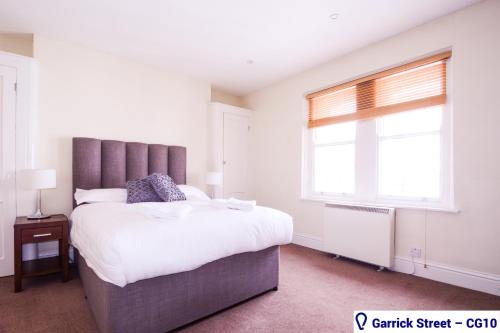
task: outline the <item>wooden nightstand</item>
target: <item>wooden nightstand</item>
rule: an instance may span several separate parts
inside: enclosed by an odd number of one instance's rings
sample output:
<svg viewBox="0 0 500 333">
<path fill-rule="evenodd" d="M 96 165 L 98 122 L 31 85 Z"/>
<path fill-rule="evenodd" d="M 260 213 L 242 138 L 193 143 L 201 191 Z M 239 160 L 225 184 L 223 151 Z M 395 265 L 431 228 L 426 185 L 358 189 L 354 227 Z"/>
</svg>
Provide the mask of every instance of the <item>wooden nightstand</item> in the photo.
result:
<svg viewBox="0 0 500 333">
<path fill-rule="evenodd" d="M 68 236 L 69 224 L 66 215 L 58 214 L 46 219 L 36 220 L 29 220 L 25 217 L 17 217 L 14 227 L 15 277 L 15 292 L 20 292 L 22 289 L 22 278 L 42 275 L 59 272 L 62 272 L 62 278 L 63 282 L 69 281 L 69 272 L 68 253 L 69 249 Z M 27 261 L 22 262 L 22 244 L 37 243 L 51 241 L 59 240 L 59 256 Z"/>
</svg>

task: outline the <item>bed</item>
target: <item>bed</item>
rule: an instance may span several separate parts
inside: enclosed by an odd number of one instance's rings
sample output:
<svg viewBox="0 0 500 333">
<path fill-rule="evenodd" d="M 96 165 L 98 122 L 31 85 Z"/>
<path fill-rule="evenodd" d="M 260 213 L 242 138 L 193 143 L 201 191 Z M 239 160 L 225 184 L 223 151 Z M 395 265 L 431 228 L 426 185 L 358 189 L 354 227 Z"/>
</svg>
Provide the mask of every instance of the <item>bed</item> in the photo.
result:
<svg viewBox="0 0 500 333">
<path fill-rule="evenodd" d="M 291 239 L 291 221 L 279 222 L 286 214 L 266 208 L 260 207 L 247 216 L 247 221 L 242 220 L 241 228 L 234 229 L 235 221 L 242 213 L 225 211 L 215 212 L 203 204 L 194 207 L 193 213 L 175 228 L 164 223 L 146 220 L 156 233 L 141 223 L 139 229 L 126 230 L 127 225 L 134 227 L 130 221 L 120 226 L 118 215 L 130 207 L 124 205 L 106 206 L 99 208 L 92 204 L 74 209 L 93 212 L 79 215 L 80 231 L 74 245 L 80 275 L 90 309 L 101 332 L 163 332 L 175 329 L 261 294 L 278 288 L 279 276 L 279 245 L 288 243 Z M 127 180 L 139 179 L 153 173 L 166 173 L 178 184 L 186 184 L 186 151 L 185 147 L 82 138 L 73 138 L 73 189 L 123 188 Z M 120 261 L 120 266 L 113 266 L 112 254 L 118 248 L 110 248 L 110 242 L 132 232 L 146 245 L 137 248 L 149 254 L 142 263 L 134 264 L 133 256 L 125 246 L 116 256 L 115 261 Z M 174 241 L 162 242 L 158 235 L 169 227 L 171 239 L 190 238 L 184 242 L 184 247 L 174 247 Z M 158 266 L 159 261 L 175 258 L 177 254 L 182 260 L 177 261 L 175 268 Z M 203 241 L 191 231 L 203 226 L 205 231 L 198 233 L 213 241 Z M 108 260 L 110 269 L 105 269 L 98 259 L 99 254 L 102 262 Z M 202 223 L 201 217 L 211 213 L 212 218 Z M 265 236 L 274 231 L 280 238 Z M 264 235 L 258 238 L 252 238 L 255 233 Z M 232 242 L 232 235 L 236 240 L 242 237 L 242 241 Z M 113 209 L 117 210 L 116 216 L 109 213 Z M 193 244 L 191 252 L 186 243 Z M 150 244 L 159 243 L 158 249 Z M 139 271 L 135 266 L 141 266 Z"/>
</svg>

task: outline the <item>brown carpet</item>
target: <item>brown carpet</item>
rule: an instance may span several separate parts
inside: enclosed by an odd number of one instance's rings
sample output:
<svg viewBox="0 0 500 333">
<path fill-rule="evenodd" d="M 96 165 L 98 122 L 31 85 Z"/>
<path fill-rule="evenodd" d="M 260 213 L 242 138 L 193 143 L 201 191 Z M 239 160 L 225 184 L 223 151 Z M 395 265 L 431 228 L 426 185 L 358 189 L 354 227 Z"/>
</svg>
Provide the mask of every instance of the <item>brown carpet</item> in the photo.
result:
<svg viewBox="0 0 500 333">
<path fill-rule="evenodd" d="M 500 309 L 500 297 L 485 294 L 400 273 L 388 272 L 379 273 L 371 266 L 343 259 L 337 260 L 326 254 L 294 245 L 282 247 L 280 286 L 278 292 L 270 292 L 249 301 L 184 328 L 181 332 L 352 332 L 352 311 L 360 309 L 424 309 L 428 310 L 449 309 Z M 97 330 L 86 303 L 80 281 L 77 277 L 65 284 L 61 283 L 57 275 L 30 280 L 25 280 L 23 293 L 13 294 L 13 277 L 0 278 L 0 332 L 86 332 L 91 333 Z"/>
</svg>

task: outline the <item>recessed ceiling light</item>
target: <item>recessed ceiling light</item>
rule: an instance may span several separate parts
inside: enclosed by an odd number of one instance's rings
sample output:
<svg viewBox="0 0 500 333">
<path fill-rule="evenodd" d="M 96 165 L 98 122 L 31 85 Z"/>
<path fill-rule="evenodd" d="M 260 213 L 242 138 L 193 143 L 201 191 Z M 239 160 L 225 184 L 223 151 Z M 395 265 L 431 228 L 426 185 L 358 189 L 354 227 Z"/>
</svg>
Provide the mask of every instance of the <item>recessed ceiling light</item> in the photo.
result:
<svg viewBox="0 0 500 333">
<path fill-rule="evenodd" d="M 331 15 L 329 16 L 331 20 L 337 20 L 339 16 L 339 13 L 331 13 L 333 14 L 329 14 Z"/>
<path fill-rule="evenodd" d="M 254 60 L 250 59 L 249 58 L 246 62 L 247 64 L 252 65 L 254 62 Z"/>
</svg>

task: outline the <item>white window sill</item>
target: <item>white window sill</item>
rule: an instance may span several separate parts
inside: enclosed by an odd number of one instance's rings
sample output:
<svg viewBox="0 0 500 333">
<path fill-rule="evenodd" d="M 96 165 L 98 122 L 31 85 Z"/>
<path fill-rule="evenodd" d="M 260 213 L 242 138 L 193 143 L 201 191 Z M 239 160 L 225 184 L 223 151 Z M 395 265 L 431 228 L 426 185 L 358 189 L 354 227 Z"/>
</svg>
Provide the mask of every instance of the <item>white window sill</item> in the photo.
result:
<svg viewBox="0 0 500 333">
<path fill-rule="evenodd" d="M 320 197 L 310 196 L 304 196 L 299 199 L 305 201 L 320 202 L 318 203 L 352 206 L 359 206 L 382 207 L 387 207 L 404 209 L 419 210 L 423 210 L 440 212 L 451 213 L 458 213 L 461 211 L 454 206 L 448 207 L 427 206 L 423 205 L 413 205 L 408 203 L 400 202 L 386 202 L 382 203 L 368 202 L 360 202 L 331 198 Z"/>
</svg>

